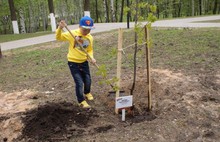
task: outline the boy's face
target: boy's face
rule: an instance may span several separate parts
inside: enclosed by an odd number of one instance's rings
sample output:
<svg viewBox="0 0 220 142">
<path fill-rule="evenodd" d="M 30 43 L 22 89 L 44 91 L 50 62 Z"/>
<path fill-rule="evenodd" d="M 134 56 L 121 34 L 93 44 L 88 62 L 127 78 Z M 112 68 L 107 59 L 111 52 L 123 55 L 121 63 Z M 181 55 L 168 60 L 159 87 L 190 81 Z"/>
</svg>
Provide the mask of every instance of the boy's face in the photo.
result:
<svg viewBox="0 0 220 142">
<path fill-rule="evenodd" d="M 87 29 L 80 27 L 80 30 L 81 34 L 85 36 L 86 35 L 90 33 L 91 29 Z"/>
</svg>

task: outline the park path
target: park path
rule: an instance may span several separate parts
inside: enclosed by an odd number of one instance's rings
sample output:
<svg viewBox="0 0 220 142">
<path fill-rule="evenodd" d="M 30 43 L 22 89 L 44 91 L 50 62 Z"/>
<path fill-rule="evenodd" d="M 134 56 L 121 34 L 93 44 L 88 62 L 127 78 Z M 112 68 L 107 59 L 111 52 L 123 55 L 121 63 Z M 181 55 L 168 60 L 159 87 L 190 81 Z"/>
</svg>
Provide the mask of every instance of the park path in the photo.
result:
<svg viewBox="0 0 220 142">
<path fill-rule="evenodd" d="M 203 27 L 220 27 L 220 23 L 208 22 L 204 22 L 207 21 L 216 20 L 220 20 L 220 15 L 217 15 L 213 16 L 206 16 L 202 17 L 186 18 L 177 19 L 165 20 L 159 20 L 152 24 L 153 27 L 173 27 L 180 28 L 187 27 L 192 28 L 192 27 L 196 28 Z M 1 49 L 3 51 L 27 46 L 34 45 L 47 42 L 55 41 L 55 33 L 52 34 L 41 36 L 30 38 L 18 40 L 7 42 L 0 43 Z M 96 23 L 95 26 L 95 30 L 92 30 L 91 33 L 97 33 L 101 32 L 108 31 L 120 28 L 127 28 L 127 23 L 125 22 L 121 23 Z M 69 29 L 74 29 L 78 28 L 78 24 L 76 25 L 68 25 Z M 130 27 L 132 27 L 134 26 L 134 22 L 130 22 Z"/>
</svg>

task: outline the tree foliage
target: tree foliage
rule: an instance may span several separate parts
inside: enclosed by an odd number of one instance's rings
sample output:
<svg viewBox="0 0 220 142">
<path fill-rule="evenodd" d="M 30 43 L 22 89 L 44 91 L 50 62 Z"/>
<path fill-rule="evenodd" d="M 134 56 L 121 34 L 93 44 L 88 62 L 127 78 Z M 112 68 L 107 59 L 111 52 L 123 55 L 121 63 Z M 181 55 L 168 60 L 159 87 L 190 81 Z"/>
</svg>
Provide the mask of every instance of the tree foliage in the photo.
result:
<svg viewBox="0 0 220 142">
<path fill-rule="evenodd" d="M 139 0 L 139 6 L 141 9 L 138 15 L 144 18 L 138 20 L 150 20 L 146 19 L 152 16 L 144 17 L 149 11 L 145 9 L 146 3 L 153 5 L 150 9 L 152 11 L 156 10 L 157 19 L 168 18 L 183 17 L 192 16 L 214 14 L 220 14 L 220 0 Z M 20 30 L 21 30 L 21 21 L 23 21 L 19 19 L 23 16 L 25 25 L 26 32 L 35 32 L 45 30 L 50 30 L 49 13 L 49 9 L 48 5 L 47 0 L 33 0 L 35 1 L 27 0 L 14 0 L 16 15 Z M 95 22 L 125 22 L 127 17 L 126 11 L 130 10 L 126 8 L 127 3 L 128 1 L 131 5 L 136 1 L 132 0 L 89 0 L 89 7 L 91 16 Z M 83 16 L 84 6 L 88 0 L 53 0 L 54 8 L 54 12 L 56 16 L 56 20 L 65 19 L 68 24 L 73 24 L 78 23 L 79 19 Z M 12 33 L 12 29 L 9 5 L 7 0 L 0 0 L 0 34 Z M 135 21 L 135 13 L 130 12 L 130 21 Z M 157 9 L 154 7 L 157 6 Z"/>
<path fill-rule="evenodd" d="M 134 40 L 135 45 L 133 59 L 134 68 L 133 77 L 133 82 L 130 94 L 133 95 L 134 87 L 135 89 L 136 75 L 136 64 L 138 48 L 138 44 L 142 44 L 145 42 L 146 42 L 144 38 L 145 34 L 143 31 L 143 27 L 146 26 L 149 30 L 151 27 L 151 23 L 155 22 L 157 18 L 156 17 L 155 15 L 157 8 L 155 4 L 148 3 L 143 1 L 136 0 L 132 0 L 131 2 L 132 4 L 128 7 L 125 8 L 125 13 L 131 13 L 131 15 L 134 15 L 135 27 L 134 25 L 135 37 L 135 42 Z M 147 19 L 147 23 L 148 24 L 144 25 L 140 22 L 145 20 L 146 19 Z M 150 45 L 150 43 L 146 43 L 149 45 Z"/>
</svg>

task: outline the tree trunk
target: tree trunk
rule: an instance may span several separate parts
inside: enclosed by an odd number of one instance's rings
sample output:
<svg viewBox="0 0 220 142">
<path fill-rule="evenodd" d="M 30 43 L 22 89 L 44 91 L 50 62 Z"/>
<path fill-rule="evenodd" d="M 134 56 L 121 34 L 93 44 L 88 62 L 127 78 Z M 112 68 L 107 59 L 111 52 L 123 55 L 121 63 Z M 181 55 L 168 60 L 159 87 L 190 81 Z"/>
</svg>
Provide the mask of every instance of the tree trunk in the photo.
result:
<svg viewBox="0 0 220 142">
<path fill-rule="evenodd" d="M 121 8 L 120 21 L 121 23 L 123 20 L 123 12 L 124 4 L 124 0 L 122 0 Z"/>
<path fill-rule="evenodd" d="M 79 9 L 80 9 L 78 13 L 78 22 L 79 20 L 83 15 L 82 16 L 83 11 L 82 13 L 83 9 L 82 11 L 83 7 L 82 3 L 83 2 L 79 1 Z"/>
<path fill-rule="evenodd" d="M 99 15 L 98 8 L 98 4 L 97 0 L 95 0 L 95 5 L 96 17 L 96 21 L 98 24 L 99 20 L 98 19 Z"/>
<path fill-rule="evenodd" d="M 129 21 L 130 15 L 130 11 L 128 11 L 127 14 L 127 27 L 129 30 L 130 27 L 130 23 L 129 25 L 130 19 Z M 130 8 L 130 5 L 129 0 L 127 0 L 127 7 Z"/>
<path fill-rule="evenodd" d="M 108 0 L 104 0 L 107 2 L 105 2 L 106 6 L 105 5 L 106 9 L 107 19 L 108 23 L 110 21 L 109 14 L 109 13 Z"/>
<path fill-rule="evenodd" d="M 50 13 L 54 13 L 54 11 L 53 0 L 48 0 L 48 4 L 49 10 Z"/>
<path fill-rule="evenodd" d="M 46 31 L 48 27 L 48 21 L 46 7 L 45 3 L 42 2 L 40 5 L 40 14 L 42 18 L 42 20 L 43 30 Z"/>
<path fill-rule="evenodd" d="M 195 12 L 194 13 L 195 9 L 194 4 L 194 0 L 192 0 L 192 16 L 194 16 Z"/>
<path fill-rule="evenodd" d="M 219 7 L 218 14 L 220 14 L 220 1 L 219 3 Z"/>
<path fill-rule="evenodd" d="M 66 16 L 66 20 L 67 24 L 71 23 L 70 14 L 69 15 L 70 11 L 69 4 L 68 5 L 68 0 L 65 0 L 65 8 L 66 6 L 65 10 Z"/>
<path fill-rule="evenodd" d="M 114 0 L 111 0 L 111 21 L 114 22 L 115 22 L 115 17 L 114 4 Z"/>
<path fill-rule="evenodd" d="M 108 9 L 107 0 L 103 0 L 103 6 L 105 14 L 105 21 L 106 23 L 109 22 L 109 18 L 107 17 L 109 17 L 108 14 Z"/>
<path fill-rule="evenodd" d="M 25 25 L 25 21 L 23 9 L 21 8 L 19 9 L 19 13 L 20 19 L 19 17 L 20 21 L 21 33 L 26 33 Z"/>
<path fill-rule="evenodd" d="M 165 5 L 164 18 L 168 18 L 168 4 L 167 0 L 166 0 Z"/>
<path fill-rule="evenodd" d="M 37 2 L 37 4 L 36 4 L 36 2 L 35 2 L 35 10 L 34 11 L 35 11 L 35 19 L 34 20 L 35 22 L 34 22 L 35 23 L 35 26 L 34 26 L 35 27 L 35 31 L 38 31 L 40 29 L 40 6 L 39 3 Z M 36 6 L 37 5 L 37 6 Z"/>
<path fill-rule="evenodd" d="M 214 4 L 213 13 L 214 14 L 218 13 L 217 12 L 218 0 L 215 0 Z"/>
<path fill-rule="evenodd" d="M 158 0 L 156 0 L 155 5 L 157 5 L 156 13 L 158 20 L 160 17 L 160 11 L 159 4 Z"/>
<path fill-rule="evenodd" d="M 137 56 L 136 58 L 137 54 L 137 47 L 138 49 L 137 44 L 138 36 L 136 31 L 135 33 L 135 44 L 134 59 L 134 66 L 133 81 L 132 87 L 130 93 L 132 95 L 133 95 L 134 87 L 135 89 L 136 79 L 136 64 Z M 136 6 L 135 21 L 135 26 L 137 26 L 138 16 L 138 9 L 139 11 L 138 6 L 139 0 L 136 0 Z"/>
<path fill-rule="evenodd" d="M 177 1 L 173 0 L 173 8 L 172 17 L 177 17 L 177 13 L 176 15 L 177 11 L 176 2 Z"/>
<path fill-rule="evenodd" d="M 53 0 L 48 0 L 48 4 L 50 15 L 51 24 L 51 28 L 53 32 L 56 30 L 56 23 L 54 11 Z"/>
<path fill-rule="evenodd" d="M 10 11 L 11 15 L 11 19 L 13 27 L 13 30 L 14 34 L 19 34 L 19 30 L 18 25 L 16 14 L 14 5 L 14 1 L 12 0 L 8 0 Z"/>
<path fill-rule="evenodd" d="M 202 0 L 199 0 L 199 14 L 202 15 Z"/>
<path fill-rule="evenodd" d="M 29 32 L 32 33 L 34 32 L 34 19 L 33 8 L 32 10 L 33 7 L 33 3 L 32 5 L 33 1 L 29 1 Z"/>
<path fill-rule="evenodd" d="M 90 18 L 90 0 L 84 0 L 84 16 L 89 16 Z"/>
<path fill-rule="evenodd" d="M 178 17 L 181 17 L 181 14 L 182 4 L 183 3 L 179 2 L 178 7 Z"/>
</svg>

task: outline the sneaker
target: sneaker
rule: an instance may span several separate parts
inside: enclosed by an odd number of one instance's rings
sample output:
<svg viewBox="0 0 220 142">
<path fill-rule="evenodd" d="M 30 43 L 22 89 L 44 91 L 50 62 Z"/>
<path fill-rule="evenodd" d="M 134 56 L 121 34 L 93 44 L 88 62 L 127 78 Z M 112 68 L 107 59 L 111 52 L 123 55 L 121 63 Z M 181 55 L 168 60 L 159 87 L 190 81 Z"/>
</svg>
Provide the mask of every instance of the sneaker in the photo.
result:
<svg viewBox="0 0 220 142">
<path fill-rule="evenodd" d="M 89 93 L 84 96 L 88 99 L 86 100 L 91 100 L 89 101 L 94 100 L 94 98 L 91 93 Z"/>
<path fill-rule="evenodd" d="M 85 101 L 83 101 L 80 103 L 79 104 L 80 107 L 85 108 L 91 108 L 89 104 L 84 100 Z"/>
</svg>

